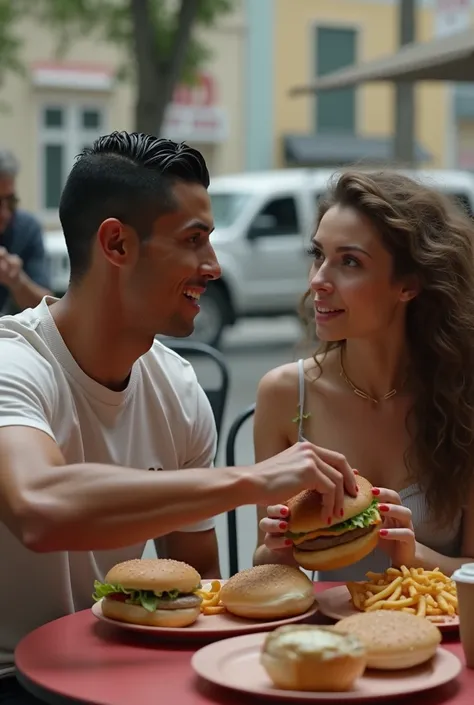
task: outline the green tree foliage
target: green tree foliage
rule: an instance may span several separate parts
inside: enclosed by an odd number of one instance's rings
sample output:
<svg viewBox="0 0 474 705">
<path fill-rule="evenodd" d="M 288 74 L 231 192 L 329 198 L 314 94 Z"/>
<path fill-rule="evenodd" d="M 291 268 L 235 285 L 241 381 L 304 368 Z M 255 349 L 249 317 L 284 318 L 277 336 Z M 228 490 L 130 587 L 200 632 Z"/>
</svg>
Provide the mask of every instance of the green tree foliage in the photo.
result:
<svg viewBox="0 0 474 705">
<path fill-rule="evenodd" d="M 212 50 L 198 39 L 195 30 L 199 27 L 212 27 L 219 17 L 231 10 L 236 0 L 29 0 L 25 0 L 36 17 L 55 31 L 59 40 L 57 49 L 64 54 L 77 37 L 85 35 L 122 47 L 124 59 L 120 75 L 132 81 L 136 89 L 135 129 L 153 134 L 159 133 L 166 109 L 178 81 L 192 82 L 197 71 L 210 56 Z"/>
</svg>

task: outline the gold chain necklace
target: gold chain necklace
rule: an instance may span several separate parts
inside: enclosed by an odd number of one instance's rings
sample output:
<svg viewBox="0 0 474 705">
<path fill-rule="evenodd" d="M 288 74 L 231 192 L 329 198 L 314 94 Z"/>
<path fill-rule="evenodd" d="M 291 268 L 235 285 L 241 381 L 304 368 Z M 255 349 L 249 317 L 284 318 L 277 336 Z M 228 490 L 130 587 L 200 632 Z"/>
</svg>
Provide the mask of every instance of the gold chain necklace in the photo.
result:
<svg viewBox="0 0 474 705">
<path fill-rule="evenodd" d="M 340 375 L 346 383 L 352 390 L 359 397 L 372 402 L 372 403 L 377 404 L 381 401 L 384 401 L 389 399 L 396 395 L 398 390 L 394 388 L 379 399 L 376 399 L 354 385 L 354 384 L 348 377 L 345 371 L 343 363 L 343 349 L 341 346 L 340 351 Z"/>
</svg>

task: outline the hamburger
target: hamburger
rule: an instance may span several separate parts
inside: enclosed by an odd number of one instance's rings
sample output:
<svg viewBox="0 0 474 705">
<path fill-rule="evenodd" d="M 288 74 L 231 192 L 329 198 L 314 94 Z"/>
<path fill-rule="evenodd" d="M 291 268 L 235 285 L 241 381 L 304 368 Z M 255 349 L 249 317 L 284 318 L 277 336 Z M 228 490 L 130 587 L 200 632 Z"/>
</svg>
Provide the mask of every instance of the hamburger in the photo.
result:
<svg viewBox="0 0 474 705">
<path fill-rule="evenodd" d="M 334 630 L 355 636 L 364 644 L 367 650 L 367 667 L 372 669 L 395 670 L 411 668 L 423 664 L 434 656 L 442 638 L 441 632 L 433 623 L 426 619 L 409 613 L 393 610 L 378 610 L 374 611 L 355 614 L 341 620 L 334 626 Z"/>
<path fill-rule="evenodd" d="M 331 627 L 304 625 L 281 626 L 268 634 L 263 644 L 260 656 L 260 662 L 276 687 L 287 690 L 310 691 L 318 692 L 325 691 L 340 692 L 350 690 L 356 681 L 364 672 L 367 659 L 366 648 L 357 636 L 336 631 Z"/>
<path fill-rule="evenodd" d="M 146 626 L 163 627 L 185 627 L 194 623 L 199 616 L 202 598 L 195 592 L 201 588 L 201 576 L 194 568 L 183 562 L 165 559 L 136 559 L 117 564 L 106 574 L 104 582 L 95 581 L 93 599 L 97 601 L 102 600 L 101 607 L 104 616 L 117 621 Z"/>
<path fill-rule="evenodd" d="M 314 491 L 306 490 L 289 500 L 290 519 L 286 536 L 292 540 L 294 545 L 293 552 L 295 559 L 299 565 L 308 570 L 326 571 L 342 568 L 357 562 L 373 551 L 378 541 L 378 526 L 381 522 L 377 501 L 373 496 L 371 483 L 363 477 L 358 477 L 359 492 L 355 498 L 346 494 L 344 500 L 344 513 L 340 520 L 328 526 L 322 519 L 322 506 L 320 494 Z"/>
<path fill-rule="evenodd" d="M 266 564 L 243 570 L 231 577 L 222 587 L 220 593 L 220 600 L 228 612 L 240 617 L 251 619 L 275 619 L 286 618 L 303 614 L 313 605 L 315 600 L 313 583 L 300 569 L 291 566 Z"/>
</svg>

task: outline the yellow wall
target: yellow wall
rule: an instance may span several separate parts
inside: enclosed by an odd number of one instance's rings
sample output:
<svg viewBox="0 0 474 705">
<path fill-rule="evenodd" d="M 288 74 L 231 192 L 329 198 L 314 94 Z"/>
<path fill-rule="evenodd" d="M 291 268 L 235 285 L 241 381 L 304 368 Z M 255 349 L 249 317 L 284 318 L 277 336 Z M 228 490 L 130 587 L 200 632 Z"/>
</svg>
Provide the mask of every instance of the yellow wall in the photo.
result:
<svg viewBox="0 0 474 705">
<path fill-rule="evenodd" d="M 325 26 L 345 26 L 357 29 L 359 33 L 358 50 L 358 62 L 365 62 L 396 52 L 398 39 L 397 3 L 382 3 L 366 0 L 275 0 L 275 42 L 274 46 L 275 84 L 275 151 L 277 164 L 282 166 L 282 136 L 287 133 L 311 133 L 314 128 L 314 99 L 311 95 L 292 98 L 288 93 L 291 87 L 307 83 L 314 79 L 313 38 L 314 26 L 318 24 Z M 422 84 L 416 86 L 416 118 L 417 140 L 434 156 L 430 166 L 439 167 L 444 165 L 448 114 L 445 84 Z M 364 136 L 391 136 L 393 132 L 394 91 L 392 85 L 380 83 L 358 87 L 357 92 L 357 131 Z M 418 41 L 426 41 L 432 37 L 433 29 L 432 11 L 425 8 L 418 11 Z"/>
</svg>

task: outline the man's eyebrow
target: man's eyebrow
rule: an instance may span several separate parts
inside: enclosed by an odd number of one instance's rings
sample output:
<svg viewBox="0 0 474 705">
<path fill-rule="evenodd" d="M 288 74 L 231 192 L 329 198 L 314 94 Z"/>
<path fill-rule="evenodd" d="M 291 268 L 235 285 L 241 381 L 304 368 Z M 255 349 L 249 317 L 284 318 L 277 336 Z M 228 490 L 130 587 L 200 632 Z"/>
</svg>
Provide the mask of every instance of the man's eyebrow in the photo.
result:
<svg viewBox="0 0 474 705">
<path fill-rule="evenodd" d="M 193 219 L 187 223 L 183 226 L 182 230 L 190 230 L 188 229 L 200 230 L 206 233 L 211 233 L 214 229 L 214 225 L 209 225 L 209 224 L 199 220 Z"/>
</svg>

